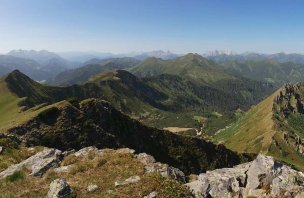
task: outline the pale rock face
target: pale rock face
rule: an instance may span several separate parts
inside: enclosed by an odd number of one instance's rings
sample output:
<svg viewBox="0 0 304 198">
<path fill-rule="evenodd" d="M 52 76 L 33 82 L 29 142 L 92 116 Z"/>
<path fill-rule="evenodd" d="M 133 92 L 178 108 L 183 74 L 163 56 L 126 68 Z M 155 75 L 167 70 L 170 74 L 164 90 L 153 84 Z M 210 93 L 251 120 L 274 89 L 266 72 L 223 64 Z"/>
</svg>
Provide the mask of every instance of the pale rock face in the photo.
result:
<svg viewBox="0 0 304 198">
<path fill-rule="evenodd" d="M 157 196 L 157 192 L 154 191 L 152 192 L 148 195 L 143 197 L 144 198 L 156 198 Z"/>
<path fill-rule="evenodd" d="M 72 190 L 69 185 L 66 181 L 65 179 L 55 179 L 50 185 L 50 189 L 49 189 L 47 197 L 50 198 L 69 198 L 71 196 L 72 192 Z"/>
<path fill-rule="evenodd" d="M 1 145 L 0 148 L 0 155 L 3 151 L 4 149 Z"/>
<path fill-rule="evenodd" d="M 54 171 L 58 173 L 65 173 L 69 172 L 71 165 L 66 165 L 68 166 L 63 166 L 56 168 L 54 168 Z"/>
<path fill-rule="evenodd" d="M 36 154 L 23 161 L 18 164 L 13 165 L 9 167 L 5 170 L 0 173 L 0 178 L 4 178 L 8 176 L 13 174 L 14 172 L 19 171 L 25 168 L 31 171 L 30 175 L 37 176 L 42 176 L 45 172 L 51 168 L 55 168 L 60 166 L 59 165 L 61 161 L 62 156 L 62 152 L 60 150 L 48 148 L 45 148 L 43 151 Z"/>
<path fill-rule="evenodd" d="M 73 154 L 77 157 L 81 156 L 85 156 L 89 154 L 91 152 L 96 152 L 99 150 L 95 147 L 91 146 L 90 147 L 86 147 L 82 149 L 81 149 Z"/>
<path fill-rule="evenodd" d="M 128 148 L 120 148 L 122 149 L 118 149 L 117 152 L 119 153 L 128 154 L 126 153 L 134 154 L 135 152 L 135 150 Z"/>
<path fill-rule="evenodd" d="M 209 171 L 206 173 L 200 174 L 198 180 L 190 183 L 186 184 L 197 197 L 245 197 L 249 196 L 262 197 L 301 197 L 304 193 L 304 174 L 293 169 L 276 161 L 271 157 L 260 154 L 254 161 L 236 166 L 232 168 L 226 168 Z"/>
<path fill-rule="evenodd" d="M 123 181 L 116 181 L 115 183 L 115 187 L 117 187 L 130 184 L 137 183 L 139 180 L 140 182 L 140 177 L 138 176 L 133 176 Z"/>
</svg>

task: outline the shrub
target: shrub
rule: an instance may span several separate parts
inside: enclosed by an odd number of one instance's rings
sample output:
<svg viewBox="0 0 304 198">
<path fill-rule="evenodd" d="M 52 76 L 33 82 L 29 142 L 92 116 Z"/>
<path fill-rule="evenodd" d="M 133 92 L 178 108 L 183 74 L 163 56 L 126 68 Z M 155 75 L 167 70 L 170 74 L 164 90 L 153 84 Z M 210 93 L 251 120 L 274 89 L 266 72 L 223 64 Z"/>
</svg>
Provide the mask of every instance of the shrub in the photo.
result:
<svg viewBox="0 0 304 198">
<path fill-rule="evenodd" d="M 6 181 L 11 182 L 13 182 L 17 181 L 22 180 L 25 178 L 26 174 L 22 169 L 21 171 L 17 171 L 15 172 L 11 175 L 6 177 Z"/>
</svg>

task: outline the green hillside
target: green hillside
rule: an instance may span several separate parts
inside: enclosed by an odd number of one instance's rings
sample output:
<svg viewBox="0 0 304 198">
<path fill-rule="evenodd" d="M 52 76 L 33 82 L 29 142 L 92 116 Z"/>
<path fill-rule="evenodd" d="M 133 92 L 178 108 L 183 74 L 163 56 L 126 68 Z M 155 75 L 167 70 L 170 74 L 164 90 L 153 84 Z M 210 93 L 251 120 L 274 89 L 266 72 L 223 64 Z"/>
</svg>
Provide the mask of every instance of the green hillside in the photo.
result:
<svg viewBox="0 0 304 198">
<path fill-rule="evenodd" d="M 17 95 L 17 94 L 8 88 L 12 86 L 6 81 L 13 76 L 16 72 L 11 73 L 11 74 L 0 79 L 0 132 L 4 131 L 11 127 L 18 125 L 25 122 L 31 118 L 39 113 L 44 108 L 37 108 L 29 109 L 25 110 L 23 105 L 26 100 L 26 98 Z"/>
<path fill-rule="evenodd" d="M 253 107 L 243 116 L 236 122 L 222 130 L 218 131 L 214 137 L 215 141 L 222 143 L 232 150 L 239 152 L 244 152 L 263 153 L 268 154 L 293 165 L 302 170 L 304 169 L 304 160 L 302 144 L 303 140 L 302 124 L 304 120 L 302 114 L 301 105 L 303 101 L 304 86 L 300 83 L 295 85 L 287 85 L 281 89 L 278 90 L 266 99 L 257 105 Z"/>
<path fill-rule="evenodd" d="M 177 76 L 173 75 L 163 75 L 140 79 L 128 72 L 121 70 L 101 73 L 91 77 L 88 82 L 82 85 L 76 85 L 64 87 L 57 87 L 42 85 L 32 80 L 17 70 L 11 73 L 4 78 L 5 86 L 16 98 L 23 98 L 22 102 L 18 104 L 26 109 L 43 104 L 51 104 L 65 99 L 81 100 L 92 97 L 107 100 L 117 109 L 142 122 L 150 126 L 154 126 L 159 128 L 172 127 L 188 127 L 198 129 L 203 127 L 205 132 L 210 134 L 232 122 L 235 118 L 235 111 L 239 109 L 246 109 L 260 100 L 271 91 L 271 87 L 264 86 L 263 84 L 248 80 L 241 83 L 234 83 L 235 80 L 222 84 L 218 80 L 218 88 L 206 85 Z M 21 108 L 15 103 L 16 108 Z M 236 92 L 240 89 L 242 91 Z"/>
<path fill-rule="evenodd" d="M 199 55 L 191 53 L 173 60 L 164 60 L 155 58 L 151 58 L 147 59 L 130 70 L 134 74 L 137 76 L 142 77 L 156 76 L 162 74 L 168 74 L 177 75 L 183 77 L 187 79 L 194 79 L 199 81 L 203 83 L 210 83 L 225 79 L 235 79 L 235 77 L 224 72 L 222 68 L 215 63 L 206 59 Z"/>
<path fill-rule="evenodd" d="M 235 61 L 225 62 L 220 65 L 230 74 L 243 76 L 251 79 L 270 83 L 278 87 L 282 86 L 285 83 L 291 82 L 292 83 L 296 82 L 300 82 L 304 80 L 304 65 L 294 63 L 290 62 L 281 63 L 271 60 L 263 60 L 253 61 L 248 60 L 248 61 L 239 62 Z"/>
</svg>

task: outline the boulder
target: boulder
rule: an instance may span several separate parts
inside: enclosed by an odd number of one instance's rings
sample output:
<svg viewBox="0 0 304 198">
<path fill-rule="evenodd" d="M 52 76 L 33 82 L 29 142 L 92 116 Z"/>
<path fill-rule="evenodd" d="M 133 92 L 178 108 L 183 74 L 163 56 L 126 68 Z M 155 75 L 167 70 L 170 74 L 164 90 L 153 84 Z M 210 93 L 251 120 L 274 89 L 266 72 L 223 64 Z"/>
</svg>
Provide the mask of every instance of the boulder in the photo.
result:
<svg viewBox="0 0 304 198">
<path fill-rule="evenodd" d="M 65 179 L 56 179 L 50 184 L 50 188 L 47 195 L 48 198 L 67 198 L 71 197 L 72 193 L 72 189 L 71 189 L 69 184 L 67 183 Z"/>
<path fill-rule="evenodd" d="M 186 181 L 185 175 L 182 171 L 177 168 L 172 167 L 166 164 L 164 164 L 157 162 L 156 161 L 154 157 L 145 153 L 141 153 L 135 156 L 145 165 L 145 172 L 148 173 L 156 172 L 161 174 L 163 176 L 170 179 L 174 179 L 179 181 L 183 183 L 187 182 Z"/>
<path fill-rule="evenodd" d="M 151 164 L 156 162 L 155 158 L 152 156 L 145 153 L 141 153 L 136 156 L 139 161 L 143 163 L 145 165 Z"/>
<path fill-rule="evenodd" d="M 99 187 L 95 184 L 89 184 L 87 188 L 87 191 L 90 192 L 96 191 L 98 188 Z"/>
<path fill-rule="evenodd" d="M 156 198 L 157 197 L 157 193 L 158 192 L 154 191 L 152 192 L 148 195 L 143 197 L 144 198 Z"/>
<path fill-rule="evenodd" d="M 80 156 L 85 156 L 89 154 L 91 152 L 98 152 L 98 149 L 96 147 L 90 146 L 91 147 L 87 147 L 83 148 L 73 154 L 77 157 Z"/>
<path fill-rule="evenodd" d="M 123 181 L 116 181 L 115 183 L 115 187 L 117 187 L 130 184 L 137 183 L 139 180 L 140 182 L 140 177 L 138 176 L 133 176 Z"/>
<path fill-rule="evenodd" d="M 197 180 L 186 184 L 195 196 L 199 197 L 245 197 L 249 196 L 262 197 L 301 197 L 304 193 L 304 173 L 296 171 L 289 167 L 275 160 L 271 157 L 260 154 L 254 161 L 236 166 L 232 168 L 227 168 L 219 169 L 200 174 Z"/>
<path fill-rule="evenodd" d="M 194 181 L 190 183 L 186 184 L 192 191 L 194 195 L 201 197 L 239 197 L 242 193 L 241 189 L 246 185 L 246 172 L 250 164 L 244 164 L 234 167 L 236 168 L 227 168 L 219 169 L 212 171 L 208 171 L 204 174 L 200 174 L 197 181 Z"/>
<path fill-rule="evenodd" d="M 1 155 L 4 149 L 1 145 L 0 147 L 0 153 Z"/>
<path fill-rule="evenodd" d="M 44 150 L 40 152 L 17 164 L 13 165 L 9 167 L 5 170 L 0 173 L 0 178 L 4 178 L 8 176 L 13 174 L 14 172 L 19 171 L 25 168 L 31 172 L 30 176 L 31 175 L 36 176 L 42 176 L 45 172 L 51 168 L 54 168 L 59 167 L 60 163 L 62 159 L 62 153 L 60 150 L 49 148 L 45 148 Z"/>
</svg>

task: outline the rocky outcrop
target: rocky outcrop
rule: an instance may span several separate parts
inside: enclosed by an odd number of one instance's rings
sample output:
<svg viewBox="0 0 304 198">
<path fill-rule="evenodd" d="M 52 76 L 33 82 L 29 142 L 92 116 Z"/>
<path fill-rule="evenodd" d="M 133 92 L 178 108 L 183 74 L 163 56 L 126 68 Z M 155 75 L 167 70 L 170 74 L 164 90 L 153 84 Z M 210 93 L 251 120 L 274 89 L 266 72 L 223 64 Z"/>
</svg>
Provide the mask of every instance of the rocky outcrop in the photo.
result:
<svg viewBox="0 0 304 198">
<path fill-rule="evenodd" d="M 197 197 L 245 197 L 249 196 L 262 197 L 304 197 L 304 174 L 294 170 L 288 166 L 276 161 L 271 157 L 260 154 L 254 161 L 231 168 L 218 169 L 213 171 L 207 171 L 206 173 L 200 174 L 198 180 L 190 183 L 186 184 Z"/>
<path fill-rule="evenodd" d="M 67 183 L 65 179 L 55 179 L 50 185 L 50 189 L 49 189 L 47 197 L 50 198 L 70 198 L 72 194 L 72 189 L 71 189 L 69 184 Z"/>
<path fill-rule="evenodd" d="M 294 133 L 287 132 L 283 132 L 282 134 L 284 142 L 288 145 L 293 148 L 299 153 L 303 155 L 304 155 L 304 139 L 302 138 L 298 135 Z"/>
<path fill-rule="evenodd" d="M 9 167 L 5 170 L 0 173 L 0 178 L 4 178 L 11 175 L 17 171 L 19 171 L 23 169 L 24 168 L 30 171 L 32 176 L 41 176 L 49 169 L 58 167 L 62 158 L 62 153 L 60 150 L 49 148 L 45 148 L 43 151 L 38 153 L 19 163 L 11 166 Z"/>
<path fill-rule="evenodd" d="M 4 149 L 1 145 L 0 147 L 0 153 L 1 155 Z"/>
<path fill-rule="evenodd" d="M 163 176 L 170 179 L 174 179 L 184 183 L 186 182 L 185 174 L 180 170 L 178 168 L 172 167 L 166 164 L 164 164 L 157 162 L 156 161 L 153 156 L 149 155 L 145 153 L 141 153 L 137 155 L 137 157 L 145 166 L 145 172 L 148 173 L 155 172 L 159 173 Z"/>
</svg>

